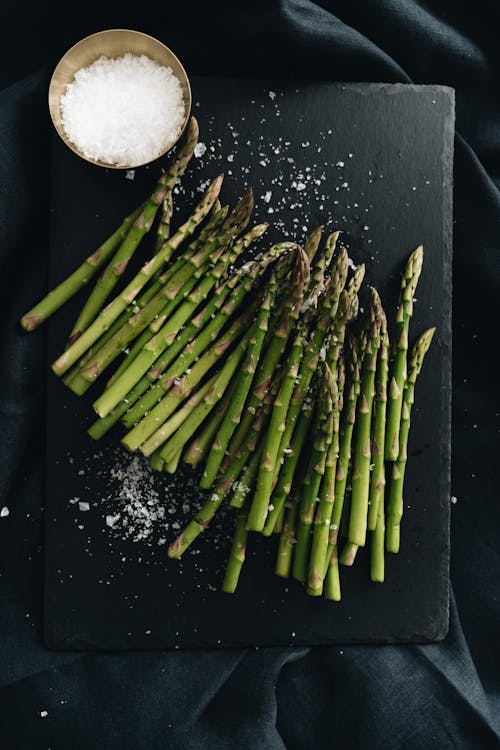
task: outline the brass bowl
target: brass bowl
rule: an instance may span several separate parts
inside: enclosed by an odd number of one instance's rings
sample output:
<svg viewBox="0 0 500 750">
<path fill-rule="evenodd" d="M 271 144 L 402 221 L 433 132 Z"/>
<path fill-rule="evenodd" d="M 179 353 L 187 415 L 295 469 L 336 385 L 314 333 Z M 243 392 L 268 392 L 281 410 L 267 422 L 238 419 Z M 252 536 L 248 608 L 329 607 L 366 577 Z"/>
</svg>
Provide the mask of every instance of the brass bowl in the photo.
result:
<svg viewBox="0 0 500 750">
<path fill-rule="evenodd" d="M 73 81 L 77 71 L 89 65 L 101 56 L 116 58 L 128 52 L 137 55 L 143 54 L 165 67 L 170 67 L 181 83 L 185 107 L 185 116 L 182 128 L 176 140 L 169 144 L 155 159 L 159 158 L 169 151 L 179 140 L 188 122 L 191 110 L 192 98 L 189 80 L 184 68 L 174 53 L 160 41 L 144 33 L 125 29 L 112 29 L 93 34 L 83 39 L 69 49 L 56 66 L 50 82 L 48 95 L 49 109 L 54 127 L 65 144 L 76 154 L 90 163 L 106 168 L 129 169 L 142 166 L 148 162 L 118 166 L 86 157 L 68 138 L 63 128 L 61 120 L 60 100 L 66 91 L 66 86 Z"/>
</svg>

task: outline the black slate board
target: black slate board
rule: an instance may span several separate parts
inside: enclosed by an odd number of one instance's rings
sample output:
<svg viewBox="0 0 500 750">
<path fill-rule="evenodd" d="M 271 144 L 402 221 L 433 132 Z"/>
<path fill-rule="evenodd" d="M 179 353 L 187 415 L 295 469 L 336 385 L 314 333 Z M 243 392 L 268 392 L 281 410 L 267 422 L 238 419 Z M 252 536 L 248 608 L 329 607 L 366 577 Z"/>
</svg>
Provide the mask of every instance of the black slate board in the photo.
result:
<svg viewBox="0 0 500 750">
<path fill-rule="evenodd" d="M 307 597 L 296 583 L 273 576 L 275 540 L 252 539 L 237 595 L 230 597 L 219 592 L 233 519 L 223 515 L 180 563 L 168 560 L 159 538 L 173 539 L 175 525 L 185 523 L 200 496 L 188 470 L 180 478 L 154 477 L 154 487 L 166 509 L 167 532 L 158 523 L 147 540 L 133 542 L 105 524 L 106 515 L 115 513 L 117 480 L 109 474 L 117 460 L 121 465 L 130 458 L 116 449 L 117 433 L 96 445 L 84 433 L 92 419 L 92 391 L 78 400 L 50 373 L 48 382 L 46 547 L 45 558 L 45 635 L 47 646 L 57 649 L 177 648 L 297 644 L 424 642 L 444 638 L 448 621 L 451 324 L 452 165 L 454 109 L 453 91 L 444 87 L 389 85 L 341 85 L 198 78 L 193 81 L 194 107 L 207 153 L 193 161 L 176 201 L 182 218 L 200 183 L 225 170 L 224 201 L 234 201 L 248 183 L 256 188 L 256 219 L 276 222 L 264 244 L 281 237 L 302 240 L 305 230 L 320 223 L 343 230 L 354 261 L 368 263 L 367 281 L 378 287 L 389 315 L 395 311 L 400 269 L 409 252 L 422 242 L 427 252 L 415 308 L 413 336 L 432 324 L 439 328 L 418 386 L 412 426 L 401 553 L 386 560 L 386 584 L 370 584 L 368 550 L 361 552 L 353 569 L 341 569 L 343 600 L 339 605 Z M 52 179 L 52 285 L 73 268 L 149 191 L 157 175 L 156 165 L 137 171 L 132 182 L 122 172 L 95 168 L 78 159 L 55 138 Z M 51 362 L 64 340 L 82 300 L 81 295 L 50 323 L 48 354 Z M 79 511 L 75 498 L 90 503 L 90 512 Z M 149 256 L 147 243 L 140 260 Z"/>
</svg>

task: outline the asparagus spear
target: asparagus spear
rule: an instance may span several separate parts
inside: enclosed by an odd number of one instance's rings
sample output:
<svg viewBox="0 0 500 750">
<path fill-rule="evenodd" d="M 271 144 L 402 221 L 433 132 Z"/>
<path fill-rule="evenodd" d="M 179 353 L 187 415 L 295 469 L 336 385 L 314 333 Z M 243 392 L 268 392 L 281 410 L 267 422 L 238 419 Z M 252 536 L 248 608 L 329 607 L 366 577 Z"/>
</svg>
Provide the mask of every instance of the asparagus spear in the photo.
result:
<svg viewBox="0 0 500 750">
<path fill-rule="evenodd" d="M 168 191 L 165 195 L 162 204 L 162 209 L 159 223 L 158 224 L 155 241 L 155 251 L 159 250 L 162 245 L 167 241 L 170 234 L 170 227 L 173 211 L 173 205 L 172 192 Z"/>
<path fill-rule="evenodd" d="M 260 458 L 261 448 L 259 448 L 252 455 L 250 461 L 243 471 L 238 481 L 234 486 L 234 491 L 229 503 L 230 507 L 241 508 L 245 505 L 248 495 L 251 490 L 254 483 L 258 468 Z"/>
<path fill-rule="evenodd" d="M 325 567 L 334 497 L 335 480 L 337 460 L 339 452 L 339 422 L 343 404 L 344 372 L 343 360 L 339 359 L 338 369 L 334 370 L 335 387 L 332 394 L 332 435 L 326 454 L 324 475 L 321 484 L 319 495 L 319 503 L 315 517 L 310 561 L 309 566 L 308 591 L 309 595 L 318 596 L 322 594 Z M 335 390 L 337 395 L 335 399 Z"/>
<path fill-rule="evenodd" d="M 295 536 L 296 534 L 296 527 L 298 512 L 298 500 L 292 492 L 288 508 L 286 508 L 285 520 L 279 537 L 278 550 L 275 567 L 275 574 L 283 578 L 289 578 L 293 556 L 294 546 L 296 542 Z"/>
<path fill-rule="evenodd" d="M 153 193 L 145 203 L 141 212 L 132 225 L 110 262 L 97 281 L 95 286 L 74 325 L 70 335 L 70 341 L 74 342 L 98 315 L 118 281 L 125 271 L 129 262 L 144 236 L 151 228 L 159 207 L 163 202 L 167 195 L 171 193 L 176 181 L 183 173 L 192 156 L 198 137 L 199 130 L 196 118 L 191 118 L 182 139 L 175 159 L 166 172 L 162 174 Z M 168 252 L 163 262 L 169 260 Z M 174 248 L 169 248 L 170 255 Z"/>
<path fill-rule="evenodd" d="M 269 498 L 271 494 L 275 464 L 278 454 L 281 436 L 284 431 L 286 422 L 286 416 L 299 371 L 300 362 L 304 351 L 304 332 L 302 326 L 300 326 L 292 346 L 279 392 L 274 402 L 271 418 L 266 434 L 266 438 L 263 447 L 257 480 L 257 488 L 248 515 L 248 525 L 251 530 L 262 531 L 268 511 L 268 503 L 263 507 L 255 501 L 261 492 L 267 492 L 267 485 L 269 485 Z"/>
<path fill-rule="evenodd" d="M 407 358 L 409 327 L 413 311 L 413 299 L 422 268 L 423 260 L 423 247 L 419 246 L 410 256 L 403 273 L 399 305 L 396 317 L 396 329 L 395 342 L 388 394 L 388 402 L 385 439 L 385 459 L 393 461 L 397 460 L 399 445 L 399 430 L 404 386 L 407 375 Z"/>
<path fill-rule="evenodd" d="M 318 249 L 323 231 L 323 226 L 317 226 L 309 235 L 304 243 L 304 250 L 310 262 L 312 262 L 315 255 Z"/>
<path fill-rule="evenodd" d="M 169 439 L 160 452 L 161 456 L 167 461 L 171 460 L 174 454 L 187 443 L 191 435 L 203 422 L 211 411 L 219 402 L 232 379 L 248 348 L 251 334 L 247 334 L 242 339 L 232 353 L 228 356 L 213 385 L 203 400 L 192 412 L 188 423 L 184 423 L 180 429 Z M 141 447 L 141 451 L 148 456 L 148 442 Z"/>
<path fill-rule="evenodd" d="M 95 380 L 99 375 L 147 325 L 152 324 L 153 331 L 164 323 L 182 303 L 183 297 L 189 294 L 203 274 L 207 263 L 217 261 L 223 254 L 226 246 L 234 234 L 244 228 L 249 219 L 253 204 L 252 194 L 250 189 L 240 201 L 224 223 L 220 233 L 197 253 L 189 258 L 185 264 L 169 280 L 153 299 L 141 310 L 129 319 L 125 325 L 86 366 L 82 373 L 85 378 Z M 214 280 L 206 281 L 203 293 L 207 293 L 207 288 Z M 178 317 L 171 322 L 174 331 L 178 324 Z M 183 305 L 182 312 L 178 314 L 183 317 L 187 308 Z M 157 314 L 159 318 L 155 321 Z"/>
<path fill-rule="evenodd" d="M 56 361 L 53 365 L 54 372 L 59 375 L 64 374 L 112 324 L 126 307 L 133 302 L 142 289 L 156 272 L 163 264 L 164 260 L 170 253 L 172 246 L 176 249 L 186 237 L 190 235 L 210 210 L 219 193 L 222 183 L 222 176 L 219 176 L 210 184 L 192 215 L 160 250 L 142 268 L 119 295 L 100 312 L 98 317 L 89 327 Z"/>
<path fill-rule="evenodd" d="M 183 365 L 174 364 L 162 380 L 162 388 L 167 391 L 165 395 L 149 413 L 121 440 L 130 450 L 135 450 L 142 446 L 147 440 L 147 449 L 150 453 L 163 443 L 161 430 L 161 426 L 177 407 L 191 392 L 204 375 L 214 366 L 238 338 L 248 323 L 252 309 L 242 314 L 216 343 L 212 345 L 187 373 Z M 199 348 L 204 350 L 206 346 L 206 332 L 198 340 Z"/>
<path fill-rule="evenodd" d="M 319 390 L 315 423 L 314 428 L 314 438 L 306 472 L 301 489 L 296 535 L 297 541 L 294 552 L 293 569 L 293 577 L 302 582 L 306 580 L 311 527 L 313 523 L 320 486 L 325 470 L 325 463 L 330 443 L 332 439 L 334 422 L 333 405 L 338 399 L 336 380 L 333 376 L 326 362 L 322 374 L 322 379 Z"/>
<path fill-rule="evenodd" d="M 372 409 L 374 394 L 374 385 L 378 351 L 380 344 L 380 320 L 382 312 L 380 300 L 376 290 L 372 288 L 371 292 L 369 330 L 367 343 L 363 360 L 360 399 L 358 403 L 357 426 L 353 464 L 351 504 L 348 537 L 350 543 L 360 546 L 364 546 L 366 538 L 370 475 L 371 451 L 371 433 Z"/>
<path fill-rule="evenodd" d="M 218 375 L 214 375 L 197 389 L 169 419 L 166 420 L 162 426 L 163 430 L 164 442 L 178 431 L 186 421 L 191 418 L 192 411 L 201 404 L 207 395 L 214 386 Z M 177 454 L 174 450 L 168 460 L 159 449 L 158 454 L 166 464 Z M 152 456 L 153 452 L 144 455 Z"/>
<path fill-rule="evenodd" d="M 351 567 L 354 563 L 359 547 L 356 543 L 347 542 L 344 547 L 340 559 L 340 564 Z"/>
<path fill-rule="evenodd" d="M 380 318 L 381 327 L 380 332 L 380 348 L 377 365 L 376 384 L 375 409 L 371 449 L 373 465 L 370 481 L 370 487 L 368 521 L 368 529 L 374 531 L 378 523 L 378 512 L 379 504 L 384 502 L 384 490 L 386 482 L 385 476 L 384 453 L 387 396 L 388 362 L 389 343 L 385 313 L 382 310 Z"/>
<path fill-rule="evenodd" d="M 161 268 L 158 270 L 137 300 L 121 313 L 115 321 L 85 354 L 63 380 L 77 395 L 83 395 L 91 386 L 94 381 L 89 381 L 83 377 L 82 372 L 97 352 L 101 350 L 108 342 L 138 310 L 142 310 L 146 305 L 160 290 L 185 261 L 200 249 L 211 234 L 217 230 L 227 216 L 228 207 L 222 208 L 218 198 L 214 203 L 206 225 L 197 238 L 188 248 L 181 258 L 177 259 L 172 266 L 160 275 Z"/>
<path fill-rule="evenodd" d="M 340 447 L 335 476 L 334 502 L 330 527 L 329 546 L 326 559 L 329 561 L 333 546 L 337 543 L 338 533 L 342 516 L 345 494 L 348 469 L 351 456 L 351 446 L 356 414 L 356 407 L 360 389 L 362 355 L 364 346 L 352 335 L 347 338 L 348 353 L 347 358 L 350 375 L 350 382 L 343 408 L 341 420 Z"/>
<path fill-rule="evenodd" d="M 200 484 L 204 488 L 211 487 L 215 479 L 231 437 L 241 419 L 243 408 L 254 379 L 255 372 L 261 355 L 265 335 L 268 329 L 270 312 L 275 293 L 275 280 L 272 276 L 271 282 L 263 300 L 249 345 L 246 360 L 239 376 L 235 394 L 220 428 L 217 433 L 208 457 Z"/>
<path fill-rule="evenodd" d="M 215 293 L 216 294 L 200 313 L 180 332 L 175 342 L 154 369 L 154 375 L 148 374 L 143 376 L 120 403 L 106 417 L 98 419 L 88 430 L 90 436 L 99 440 L 122 416 L 126 426 L 132 426 L 150 407 L 154 406 L 166 391 L 159 383 L 159 394 L 157 398 L 154 392 L 155 386 L 151 387 L 153 382 L 151 378 L 159 379 L 166 367 L 180 355 L 179 363 L 180 367 L 179 374 L 195 359 L 199 351 L 193 341 L 206 323 L 210 320 L 210 330 L 217 328 L 216 319 L 211 320 L 214 311 L 227 300 L 231 290 L 235 290 L 241 275 L 237 274 Z M 243 296 L 251 286 L 253 279 L 244 279 L 240 286 L 238 293 Z M 150 404 L 146 403 L 145 399 L 153 390 L 153 397 Z M 216 333 L 211 334 L 213 338 L 222 327 L 222 321 Z M 206 337 L 205 347 L 210 341 L 210 336 Z M 127 422 L 127 411 L 131 416 L 131 420 Z M 136 410 L 141 405 L 140 412 Z"/>
<path fill-rule="evenodd" d="M 173 315 L 169 317 L 154 336 L 148 339 L 142 347 L 140 352 L 132 361 L 130 365 L 104 392 L 94 404 L 94 408 L 101 417 L 105 417 L 127 394 L 134 386 L 149 370 L 161 355 L 175 340 L 178 333 L 194 314 L 197 308 L 206 298 L 217 282 L 225 272 L 229 260 L 229 256 L 223 255 L 213 267 L 208 269 L 201 281 L 195 286 L 191 292 L 184 296 L 184 300 Z"/>
<path fill-rule="evenodd" d="M 370 567 L 370 575 L 372 582 L 384 583 L 385 565 L 384 551 L 385 529 L 385 523 L 384 500 L 382 495 L 377 507 L 377 519 L 375 528 L 372 532 L 371 537 L 371 547 L 370 552 L 371 556 Z"/>
<path fill-rule="evenodd" d="M 314 407 L 314 401 L 312 400 L 304 403 L 295 428 L 290 446 L 285 456 L 283 464 L 280 470 L 278 481 L 273 491 L 271 498 L 272 509 L 269 505 L 269 511 L 263 531 L 264 536 L 270 536 L 275 530 L 278 518 L 283 509 L 292 489 L 292 484 L 299 459 L 307 437 Z"/>
<path fill-rule="evenodd" d="M 275 376 L 261 403 L 260 408 L 247 434 L 245 443 L 239 446 L 236 452 L 231 452 L 227 465 L 222 465 L 215 488 L 211 495 L 195 516 L 170 546 L 168 552 L 169 557 L 178 559 L 204 530 L 216 514 L 224 499 L 239 477 L 251 454 L 255 451 L 263 425 L 266 419 L 280 379 Z"/>
<path fill-rule="evenodd" d="M 93 253 L 87 257 L 80 267 L 50 292 L 36 305 L 21 318 L 21 325 L 28 332 L 35 329 L 55 312 L 81 289 L 97 272 L 126 236 L 131 226 L 141 212 L 141 206 L 124 219 L 119 228 Z"/>
<path fill-rule="evenodd" d="M 246 547 L 248 532 L 246 528 L 246 512 L 242 509 L 237 516 L 234 535 L 229 558 L 222 587 L 222 591 L 226 593 L 232 594 L 236 591 L 241 571 L 245 558 Z"/>
<path fill-rule="evenodd" d="M 288 448 L 299 413 L 318 363 L 320 351 L 329 326 L 336 312 L 340 296 L 347 277 L 347 253 L 343 248 L 335 261 L 330 282 L 322 296 L 323 302 L 322 310 L 301 362 L 296 383 L 287 410 L 279 408 L 282 418 L 280 425 L 283 429 L 278 435 L 269 432 L 269 440 L 263 452 L 256 489 L 249 512 L 249 526 L 251 530 L 261 531 L 265 523 L 274 482 L 278 476 L 285 450 Z"/>
<path fill-rule="evenodd" d="M 416 381 L 422 367 L 425 356 L 431 343 L 436 328 L 431 328 L 424 332 L 415 343 L 410 356 L 409 371 L 404 390 L 400 427 L 398 431 L 399 437 L 399 447 L 397 459 L 393 467 L 389 493 L 387 516 L 386 547 L 387 551 L 395 553 L 399 552 L 400 538 L 400 524 L 403 512 L 403 492 L 404 478 L 407 459 L 407 449 L 410 426 L 411 409 L 414 402 L 414 390 Z"/>
<path fill-rule="evenodd" d="M 283 378 L 282 386 L 276 399 L 264 449 L 268 454 L 267 460 L 272 466 L 274 452 L 279 450 L 280 443 L 275 437 L 276 433 L 284 433 L 286 422 L 286 416 L 303 353 L 303 344 L 306 333 L 311 323 L 311 308 L 317 304 L 317 297 L 324 284 L 324 276 L 334 254 L 339 232 L 334 232 L 328 237 L 323 250 L 317 257 L 309 285 L 307 305 L 302 323 L 299 327 L 287 365 L 288 369 Z M 271 534 L 274 529 L 278 517 L 282 510 L 287 493 L 282 496 L 275 508 L 274 503 L 271 512 L 273 520 L 269 522 L 269 514 L 262 530 L 265 535 Z M 306 243 L 310 245 L 306 250 L 308 257 L 312 258 L 318 246 L 322 230 L 321 226 L 310 235 Z M 293 473 L 295 465 L 291 460 L 289 468 Z M 275 474 L 273 481 L 273 487 L 277 478 Z"/>
<path fill-rule="evenodd" d="M 147 340 L 141 348 L 140 353 L 132 359 L 131 363 L 93 405 L 99 413 L 103 417 L 121 401 L 140 379 L 175 341 L 181 329 L 193 315 L 199 306 L 207 297 L 217 283 L 227 270 L 227 265 L 235 261 L 240 253 L 257 237 L 261 236 L 268 225 L 256 225 L 245 237 L 241 242 L 235 243 L 229 255 L 223 255 L 213 267 L 208 269 L 204 276 L 195 288 L 188 295 L 184 294 L 185 300 L 176 311 L 159 329 L 155 336 Z"/>
<path fill-rule="evenodd" d="M 265 396 L 284 351 L 291 331 L 294 327 L 299 314 L 304 292 L 309 280 L 309 262 L 302 248 L 296 244 L 289 247 L 295 255 L 291 274 L 290 285 L 284 283 L 284 300 L 282 305 L 276 304 L 277 314 L 270 324 L 269 341 L 264 341 L 265 352 L 256 374 L 253 388 L 246 404 L 244 413 L 232 440 L 232 448 L 233 452 L 243 442 L 253 419 L 253 415 Z M 279 287 L 279 267 L 278 269 L 278 289 Z"/>
<path fill-rule="evenodd" d="M 183 456 L 183 461 L 194 468 L 198 467 L 200 463 L 206 459 L 216 434 L 229 407 L 235 388 L 236 383 L 234 381 L 224 394 L 219 404 L 213 412 L 211 419 L 203 426 L 201 431 L 193 440 L 187 448 Z"/>
<path fill-rule="evenodd" d="M 330 553 L 324 585 L 324 594 L 326 599 L 332 601 L 341 601 L 341 593 L 338 558 L 338 553 L 337 544 L 335 543 L 332 548 Z"/>
</svg>

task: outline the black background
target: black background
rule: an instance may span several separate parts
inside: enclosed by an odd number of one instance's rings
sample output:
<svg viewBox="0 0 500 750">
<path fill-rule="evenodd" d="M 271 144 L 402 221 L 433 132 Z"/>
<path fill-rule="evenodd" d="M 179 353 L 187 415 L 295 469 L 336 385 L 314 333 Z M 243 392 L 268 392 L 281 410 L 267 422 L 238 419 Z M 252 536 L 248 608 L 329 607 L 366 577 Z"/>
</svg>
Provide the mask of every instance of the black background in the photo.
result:
<svg viewBox="0 0 500 750">
<path fill-rule="evenodd" d="M 91 404 L 103 389 L 99 382 L 81 400 L 62 385 L 49 368 L 64 342 L 85 296 L 80 295 L 50 322 L 48 371 L 45 631 L 47 643 L 57 648 L 129 648 L 256 646 L 435 640 L 443 637 L 448 627 L 448 578 L 451 315 L 451 187 L 453 135 L 453 93 L 443 88 L 375 85 L 362 86 L 197 77 L 191 81 L 201 141 L 208 148 L 203 158 L 194 157 L 175 197 L 174 227 L 187 217 L 201 182 L 225 171 L 221 200 L 234 204 L 249 182 L 254 188 L 256 204 L 253 221 L 271 220 L 271 227 L 254 252 L 261 252 L 284 237 L 303 241 L 304 228 L 325 224 L 325 234 L 341 227 L 355 263 L 366 262 L 366 284 L 378 287 L 392 325 L 399 291 L 400 273 L 410 251 L 422 243 L 425 249 L 424 268 L 417 292 L 411 339 L 431 325 L 437 326 L 436 338 L 418 382 L 405 491 L 405 514 L 400 555 L 388 555 L 385 586 L 372 585 L 369 578 L 369 544 L 351 570 L 341 566 L 342 603 L 306 598 L 302 587 L 273 575 L 277 537 L 265 541 L 250 535 L 248 560 L 235 596 L 230 597 L 219 591 L 234 523 L 234 512 L 209 528 L 180 561 L 167 559 L 165 546 L 122 540 L 107 527 L 109 476 L 117 460 L 118 427 L 97 445 L 82 428 L 96 419 Z M 55 136 L 52 166 L 51 287 L 70 272 L 134 204 L 140 204 L 157 177 L 158 165 L 137 171 L 133 183 L 121 171 L 97 169 L 77 157 Z M 196 479 L 188 468 L 182 475 L 156 477 L 155 485 L 167 506 L 166 521 L 184 526 L 201 502 Z M 133 261 L 146 262 L 152 250 L 144 242 Z M 81 513 L 70 498 L 90 501 L 91 512 Z M 160 536 L 171 542 L 179 532 L 164 528 Z M 297 192 L 292 186 L 302 173 L 305 189 Z M 268 203 L 261 198 L 268 188 L 272 194 Z"/>
<path fill-rule="evenodd" d="M 3 9 L 0 78 L 0 235 L 3 307 L 0 489 L 11 516 L 0 519 L 0 698 L 1 738 L 7 748 L 198 748 L 327 748 L 335 742 L 355 748 L 497 748 L 499 643 L 497 454 L 500 409 L 492 357 L 500 276 L 500 132 L 498 14 L 497 3 L 405 2 L 268 2 L 251 3 L 171 3 L 160 6 L 119 3 L 67 6 L 27 3 Z M 458 502 L 452 506 L 452 602 L 450 634 L 441 645 L 404 647 L 348 647 L 90 655 L 47 652 L 42 645 L 41 505 L 43 496 L 44 400 L 44 332 L 25 338 L 14 325 L 18 317 L 45 288 L 48 262 L 48 194 L 51 132 L 47 113 L 46 92 L 50 71 L 66 48 L 89 32 L 116 26 L 136 28 L 156 35 L 176 50 L 192 74 L 255 75 L 326 80 L 440 83 L 456 88 L 458 134 L 455 161 L 454 358 L 452 491 Z"/>
</svg>

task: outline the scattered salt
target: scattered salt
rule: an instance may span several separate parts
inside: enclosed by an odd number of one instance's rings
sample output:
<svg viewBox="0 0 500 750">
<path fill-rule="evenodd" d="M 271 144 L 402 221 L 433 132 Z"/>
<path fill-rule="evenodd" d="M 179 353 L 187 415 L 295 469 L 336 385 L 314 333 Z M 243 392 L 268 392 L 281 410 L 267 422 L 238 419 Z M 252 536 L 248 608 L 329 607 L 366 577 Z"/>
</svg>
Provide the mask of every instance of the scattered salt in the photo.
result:
<svg viewBox="0 0 500 750">
<path fill-rule="evenodd" d="M 136 166 L 153 160 L 175 142 L 184 123 L 185 109 L 181 84 L 171 69 L 160 65 L 146 56 L 128 53 L 120 57 L 112 59 L 102 56 L 90 65 L 79 70 L 61 98 L 61 117 L 64 130 L 70 141 L 88 158 L 119 166 Z"/>
<path fill-rule="evenodd" d="M 194 150 L 194 155 L 197 159 L 201 157 L 206 153 L 207 149 L 206 145 L 202 142 L 198 142 L 195 147 Z"/>
</svg>

